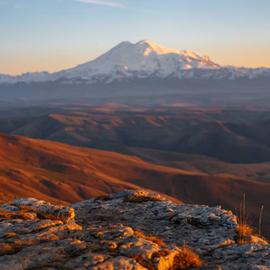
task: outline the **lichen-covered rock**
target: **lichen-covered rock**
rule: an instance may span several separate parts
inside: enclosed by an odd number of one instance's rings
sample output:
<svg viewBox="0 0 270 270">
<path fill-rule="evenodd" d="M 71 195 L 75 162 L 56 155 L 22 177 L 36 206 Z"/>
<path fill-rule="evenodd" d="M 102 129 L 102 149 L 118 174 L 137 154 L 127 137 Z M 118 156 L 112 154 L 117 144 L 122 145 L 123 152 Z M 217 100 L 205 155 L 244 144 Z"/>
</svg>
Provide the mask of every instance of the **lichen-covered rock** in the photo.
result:
<svg viewBox="0 0 270 270">
<path fill-rule="evenodd" d="M 128 190 L 100 198 L 77 203 L 69 207 L 55 205 L 34 199 L 20 199 L 0 206 L 0 270 L 47 269 L 79 269 L 107 269 L 155 269 L 159 270 L 200 268 L 205 269 L 270 269 L 270 250 L 268 242 L 252 234 L 249 238 L 249 243 L 239 245 L 236 241 L 237 219 L 231 212 L 215 207 L 183 204 L 177 205 L 165 200 L 160 195 L 145 191 L 137 191 Z"/>
<path fill-rule="evenodd" d="M 159 195 L 161 194 L 146 191 L 144 190 L 137 190 L 139 191 L 131 192 L 126 196 L 125 199 L 126 202 L 133 202 L 137 203 L 151 201 L 159 201 L 166 200 Z"/>
<path fill-rule="evenodd" d="M 25 199 L 21 199 L 15 200 L 9 204 L 3 204 L 1 207 L 0 211 L 2 211 L 6 210 L 12 213 L 18 213 L 33 214 L 33 217 L 37 216 L 41 219 L 61 220 L 63 223 L 67 223 L 73 221 L 75 216 L 75 213 L 73 208 L 63 206 L 59 205 L 56 206 L 44 201 L 35 199 L 33 198 L 29 198 Z"/>
</svg>

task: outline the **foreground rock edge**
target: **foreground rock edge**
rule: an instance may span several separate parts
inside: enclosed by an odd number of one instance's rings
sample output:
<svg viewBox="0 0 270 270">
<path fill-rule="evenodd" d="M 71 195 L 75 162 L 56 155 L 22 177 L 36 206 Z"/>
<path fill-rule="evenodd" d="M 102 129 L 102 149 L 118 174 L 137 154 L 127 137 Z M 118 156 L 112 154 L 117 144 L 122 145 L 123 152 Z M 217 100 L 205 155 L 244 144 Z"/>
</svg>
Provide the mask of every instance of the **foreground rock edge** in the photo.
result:
<svg viewBox="0 0 270 270">
<path fill-rule="evenodd" d="M 251 234 L 243 245 L 237 244 L 237 218 L 230 212 L 217 207 L 184 204 L 177 205 L 164 199 L 158 194 L 145 191 L 124 190 L 125 191 L 100 198 L 89 200 L 74 204 L 69 207 L 57 205 L 34 199 L 21 199 L 8 203 L 0 205 L 0 269 L 124 269 L 188 269 L 192 268 L 215 269 L 270 269 L 270 247 L 266 241 Z"/>
</svg>

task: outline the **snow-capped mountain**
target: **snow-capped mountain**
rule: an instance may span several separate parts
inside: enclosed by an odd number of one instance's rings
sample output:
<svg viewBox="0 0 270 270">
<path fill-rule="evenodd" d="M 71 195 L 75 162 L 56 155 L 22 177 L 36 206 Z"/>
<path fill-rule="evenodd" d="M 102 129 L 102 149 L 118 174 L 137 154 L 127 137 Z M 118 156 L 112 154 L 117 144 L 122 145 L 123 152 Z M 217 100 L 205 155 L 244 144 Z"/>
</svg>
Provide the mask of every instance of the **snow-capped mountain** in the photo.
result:
<svg viewBox="0 0 270 270">
<path fill-rule="evenodd" d="M 92 61 L 80 65 L 73 68 L 50 74 L 46 72 L 34 73 L 29 73 L 18 76 L 0 75 L 0 83 L 33 82 L 37 82 L 54 81 L 58 80 L 71 82 L 82 80 L 88 83 L 108 83 L 125 79 L 158 78 L 166 78 L 171 77 L 180 79 L 182 78 L 199 79 L 209 78 L 220 79 L 225 78 L 229 79 L 242 78 L 270 77 L 270 69 L 264 68 L 251 69 L 245 68 L 227 67 L 221 66 L 212 61 L 206 56 L 202 57 L 192 51 L 184 51 L 173 49 L 169 49 L 147 40 L 144 40 L 137 43 L 123 42 L 104 54 Z"/>
<path fill-rule="evenodd" d="M 183 51 L 165 48 L 145 39 L 135 44 L 128 42 L 122 42 L 111 50 L 93 61 L 80 65 L 74 68 L 59 73 L 60 76 L 70 78 L 84 78 L 86 80 L 99 77 L 109 77 L 111 80 L 129 77 L 134 77 L 145 78 L 154 75 L 162 78 L 167 77 L 173 74 L 177 75 L 180 71 L 195 69 L 216 69 L 220 67 L 207 57 L 202 57 L 191 51 Z"/>
</svg>

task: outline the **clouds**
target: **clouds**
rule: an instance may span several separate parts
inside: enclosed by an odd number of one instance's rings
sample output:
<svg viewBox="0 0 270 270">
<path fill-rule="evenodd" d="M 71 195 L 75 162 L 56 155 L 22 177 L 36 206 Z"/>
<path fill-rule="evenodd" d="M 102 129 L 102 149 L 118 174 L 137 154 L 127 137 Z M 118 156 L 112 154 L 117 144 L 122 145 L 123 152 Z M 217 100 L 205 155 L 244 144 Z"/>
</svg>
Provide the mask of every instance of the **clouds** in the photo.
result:
<svg viewBox="0 0 270 270">
<path fill-rule="evenodd" d="M 74 1 L 79 2 L 87 4 L 99 5 L 104 6 L 116 8 L 123 8 L 124 6 L 123 4 L 115 0 L 76 0 Z"/>
<path fill-rule="evenodd" d="M 101 6 L 115 8 L 123 8 L 126 6 L 123 4 L 123 0 L 67 0 L 70 2 L 74 2 L 87 4 Z M 22 6 L 28 4 L 26 5 L 31 5 L 31 4 L 33 0 L 0 0 L 0 5 L 11 5 L 15 8 L 21 9 Z M 66 2 L 66 0 L 54 0 L 60 3 L 62 3 Z M 39 0 L 40 3 L 44 2 L 42 1 L 44 0 Z"/>
</svg>

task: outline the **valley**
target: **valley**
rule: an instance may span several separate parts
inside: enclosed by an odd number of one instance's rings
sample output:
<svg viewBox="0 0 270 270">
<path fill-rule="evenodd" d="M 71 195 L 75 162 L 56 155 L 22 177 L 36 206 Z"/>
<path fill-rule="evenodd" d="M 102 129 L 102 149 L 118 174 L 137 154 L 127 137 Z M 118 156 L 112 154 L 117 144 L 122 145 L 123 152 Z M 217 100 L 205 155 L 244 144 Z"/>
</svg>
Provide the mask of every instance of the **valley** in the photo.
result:
<svg viewBox="0 0 270 270">
<path fill-rule="evenodd" d="M 137 147 L 163 151 L 206 156 L 233 163 L 257 163 L 270 161 L 270 110 L 266 108 L 259 109 L 247 108 L 192 107 L 148 107 L 113 104 L 107 104 L 100 106 L 92 106 L 81 104 L 44 107 L 31 107 L 2 111 L 0 119 L 0 132 L 16 135 L 62 142 L 68 144 L 120 152 L 132 155 L 132 147 Z"/>
</svg>

